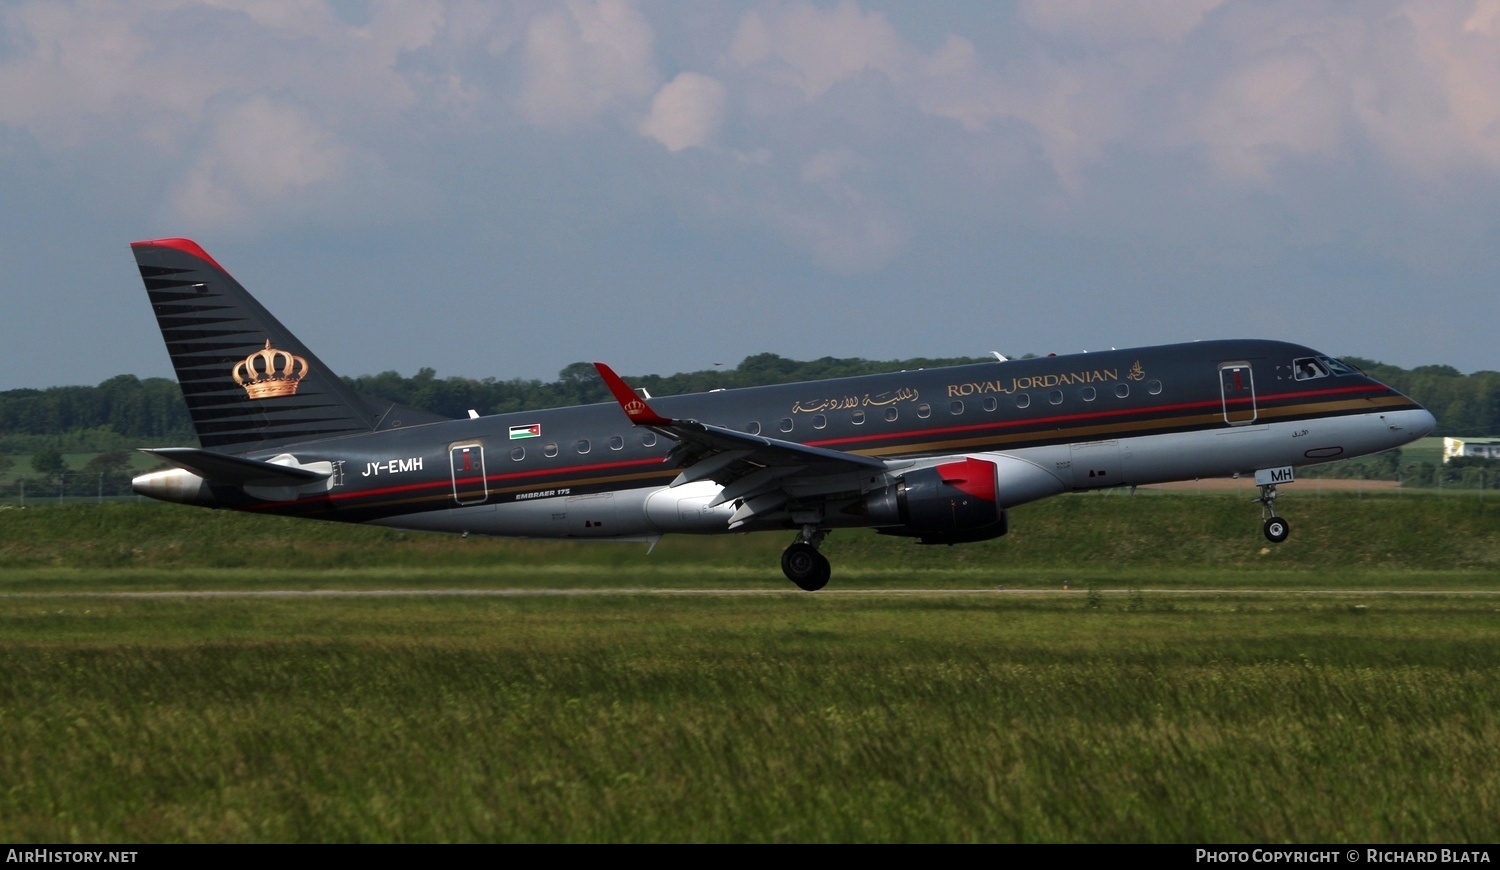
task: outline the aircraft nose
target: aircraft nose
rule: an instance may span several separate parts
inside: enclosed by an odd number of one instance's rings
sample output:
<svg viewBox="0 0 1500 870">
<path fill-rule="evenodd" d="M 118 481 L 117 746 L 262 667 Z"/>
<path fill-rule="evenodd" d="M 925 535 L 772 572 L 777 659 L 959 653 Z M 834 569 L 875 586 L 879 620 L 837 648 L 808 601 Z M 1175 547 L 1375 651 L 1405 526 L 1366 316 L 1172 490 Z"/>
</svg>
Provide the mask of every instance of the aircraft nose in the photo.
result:
<svg viewBox="0 0 1500 870">
<path fill-rule="evenodd" d="M 1427 436 L 1436 426 L 1435 417 L 1424 408 L 1416 408 L 1385 414 L 1382 418 L 1391 433 L 1398 433 L 1403 444 Z"/>
<path fill-rule="evenodd" d="M 1425 437 L 1435 429 L 1436 423 L 1435 416 L 1424 408 L 1418 411 L 1413 412 L 1415 416 L 1411 425 L 1413 429 L 1417 431 L 1417 438 Z"/>
</svg>

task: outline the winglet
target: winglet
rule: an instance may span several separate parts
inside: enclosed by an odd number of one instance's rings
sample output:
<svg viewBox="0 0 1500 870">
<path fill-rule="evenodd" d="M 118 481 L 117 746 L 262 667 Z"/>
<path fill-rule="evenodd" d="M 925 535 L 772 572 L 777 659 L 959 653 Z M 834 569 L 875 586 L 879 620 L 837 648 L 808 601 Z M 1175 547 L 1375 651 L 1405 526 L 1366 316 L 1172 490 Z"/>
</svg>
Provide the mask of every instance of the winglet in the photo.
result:
<svg viewBox="0 0 1500 870">
<path fill-rule="evenodd" d="M 673 421 L 656 413 L 608 365 L 597 361 L 593 364 L 633 425 L 662 426 L 670 425 Z"/>
</svg>

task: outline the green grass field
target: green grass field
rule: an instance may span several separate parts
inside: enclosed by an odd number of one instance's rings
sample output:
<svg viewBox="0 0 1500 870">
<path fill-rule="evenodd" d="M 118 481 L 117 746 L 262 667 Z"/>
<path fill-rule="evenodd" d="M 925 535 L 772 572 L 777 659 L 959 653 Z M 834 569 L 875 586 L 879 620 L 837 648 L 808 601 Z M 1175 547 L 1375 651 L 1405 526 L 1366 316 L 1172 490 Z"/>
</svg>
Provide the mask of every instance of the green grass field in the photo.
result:
<svg viewBox="0 0 1500 870">
<path fill-rule="evenodd" d="M 133 504 L 0 511 L 0 839 L 15 841 L 808 841 L 1493 842 L 1500 811 L 1500 569 L 1500 507 L 1473 497 L 1290 497 L 1293 540 L 1272 549 L 1259 536 L 1255 508 L 1237 496 L 1060 497 L 1013 513 L 1013 535 L 987 544 L 935 549 L 854 532 L 830 537 L 835 580 L 826 593 L 802 594 L 781 578 L 775 561 L 786 535 L 666 540 L 648 557 L 642 545 L 480 541 Z M 315 595 L 314 590 L 405 590 L 398 596 Z M 111 598 L 100 591 L 230 593 Z"/>
</svg>

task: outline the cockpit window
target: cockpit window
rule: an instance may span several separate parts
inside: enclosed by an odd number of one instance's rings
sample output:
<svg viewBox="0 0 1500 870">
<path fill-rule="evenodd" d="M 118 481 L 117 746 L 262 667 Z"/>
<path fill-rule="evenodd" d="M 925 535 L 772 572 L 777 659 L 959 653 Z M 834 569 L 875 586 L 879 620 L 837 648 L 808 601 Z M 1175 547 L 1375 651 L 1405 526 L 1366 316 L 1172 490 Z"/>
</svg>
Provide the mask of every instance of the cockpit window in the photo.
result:
<svg viewBox="0 0 1500 870">
<path fill-rule="evenodd" d="M 1317 359 L 1336 375 L 1353 375 L 1361 373 L 1355 367 L 1336 359 L 1323 356 L 1321 356 Z"/>
<path fill-rule="evenodd" d="M 1293 366 L 1295 379 L 1300 381 L 1326 377 L 1329 375 L 1328 367 L 1319 359 L 1311 358 L 1300 358 L 1293 361 Z"/>
</svg>

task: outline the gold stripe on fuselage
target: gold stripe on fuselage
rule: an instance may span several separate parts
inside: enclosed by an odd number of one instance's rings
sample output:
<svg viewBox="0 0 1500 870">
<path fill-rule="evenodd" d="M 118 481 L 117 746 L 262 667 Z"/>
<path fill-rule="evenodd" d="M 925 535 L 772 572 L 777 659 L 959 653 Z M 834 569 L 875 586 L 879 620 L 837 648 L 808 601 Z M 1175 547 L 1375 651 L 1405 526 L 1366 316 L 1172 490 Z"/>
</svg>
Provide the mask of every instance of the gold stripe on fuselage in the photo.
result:
<svg viewBox="0 0 1500 870">
<path fill-rule="evenodd" d="M 1050 444 L 1060 440 L 1104 440 L 1110 437 L 1146 430 L 1180 430 L 1200 428 L 1225 422 L 1222 411 L 1205 414 L 1073 427 L 1059 427 L 1046 437 Z M 923 453 L 977 448 L 984 449 L 1040 440 L 1043 434 L 1034 429 L 1026 432 L 900 445 L 850 451 L 869 456 L 888 456 L 919 451 Z M 1402 396 L 1389 396 L 1258 409 L 1257 421 L 1237 426 L 1254 425 L 1264 420 L 1312 414 L 1324 414 L 1367 408 L 1371 410 L 1394 406 L 1411 406 L 1410 400 Z"/>
<path fill-rule="evenodd" d="M 1182 430 L 1199 429 L 1224 423 L 1222 410 L 1206 414 L 1058 428 L 1047 435 L 1048 442 L 1086 440 L 1102 440 L 1144 430 Z M 913 442 L 876 448 L 857 449 L 849 452 L 867 456 L 887 456 L 920 452 L 924 454 L 971 449 L 993 449 L 1041 439 L 1043 433 L 1033 429 L 1028 431 L 931 442 Z M 1319 415 L 1364 409 L 1373 410 L 1398 406 L 1410 407 L 1412 401 L 1400 395 L 1303 404 L 1257 409 L 1257 420 L 1246 425 L 1298 416 Z M 675 477 L 677 468 L 623 474 L 544 481 L 489 489 L 490 496 L 560 488 L 573 488 Z M 453 493 L 445 488 L 442 492 L 413 497 L 356 504 L 350 508 L 375 509 L 451 501 Z"/>
</svg>

